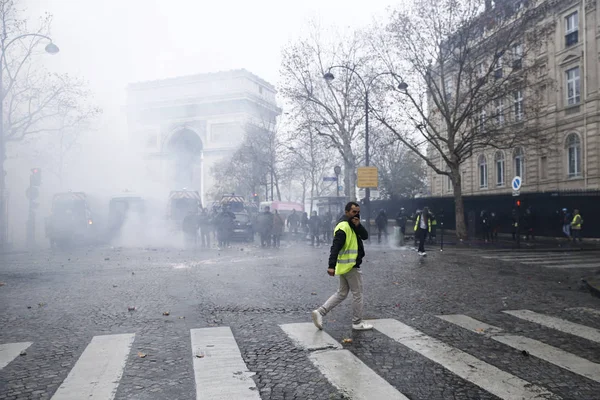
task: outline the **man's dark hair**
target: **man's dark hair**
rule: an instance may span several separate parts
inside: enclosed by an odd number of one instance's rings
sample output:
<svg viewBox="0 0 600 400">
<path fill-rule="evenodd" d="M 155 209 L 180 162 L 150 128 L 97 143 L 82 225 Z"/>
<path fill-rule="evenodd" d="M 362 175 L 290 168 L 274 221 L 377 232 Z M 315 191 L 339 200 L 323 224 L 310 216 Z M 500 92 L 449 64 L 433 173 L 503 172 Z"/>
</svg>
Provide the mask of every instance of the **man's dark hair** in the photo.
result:
<svg viewBox="0 0 600 400">
<path fill-rule="evenodd" d="M 347 203 L 345 207 L 345 211 L 347 212 L 351 210 L 352 206 L 360 207 L 360 206 L 357 202 L 351 201 Z"/>
</svg>

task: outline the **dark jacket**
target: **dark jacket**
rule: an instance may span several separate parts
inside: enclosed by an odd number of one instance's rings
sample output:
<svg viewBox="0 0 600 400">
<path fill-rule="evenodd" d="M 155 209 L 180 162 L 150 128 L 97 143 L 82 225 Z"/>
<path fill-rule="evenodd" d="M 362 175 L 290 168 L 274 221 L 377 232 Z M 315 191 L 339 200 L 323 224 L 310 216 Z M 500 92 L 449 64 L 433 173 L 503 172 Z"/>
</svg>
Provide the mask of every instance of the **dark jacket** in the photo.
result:
<svg viewBox="0 0 600 400">
<path fill-rule="evenodd" d="M 358 248 L 358 254 L 354 268 L 360 268 L 365 253 L 363 241 L 368 239 L 368 232 L 362 224 L 356 226 L 349 221 L 348 217 L 344 215 L 338 222 L 346 221 L 355 232 L 357 234 Z M 346 239 L 346 233 L 340 229 L 335 232 L 329 258 L 328 268 L 335 269 L 337 262 L 338 255 L 345 243 Z"/>
</svg>

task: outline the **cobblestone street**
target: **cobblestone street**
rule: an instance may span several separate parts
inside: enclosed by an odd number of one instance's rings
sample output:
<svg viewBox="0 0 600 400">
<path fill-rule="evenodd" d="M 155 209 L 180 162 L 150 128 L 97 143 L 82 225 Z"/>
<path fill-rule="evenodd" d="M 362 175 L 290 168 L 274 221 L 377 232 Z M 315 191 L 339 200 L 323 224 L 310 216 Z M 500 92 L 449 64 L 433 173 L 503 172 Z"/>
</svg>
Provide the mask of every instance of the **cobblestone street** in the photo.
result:
<svg viewBox="0 0 600 400">
<path fill-rule="evenodd" d="M 535 258 L 562 260 L 561 256 L 521 252 L 447 248 L 443 253 L 430 248 L 427 257 L 419 257 L 413 249 L 367 245 L 365 262 L 362 267 L 365 289 L 365 316 L 375 324 L 374 331 L 352 332 L 350 298 L 324 318 L 324 330 L 319 333 L 312 323 L 309 312 L 323 303 L 337 288 L 338 279 L 326 275 L 328 247 L 314 248 L 297 245 L 277 250 L 239 244 L 228 250 L 188 251 L 172 249 L 87 248 L 74 251 L 4 254 L 0 260 L 0 399 L 183 399 L 217 398 L 240 399 L 344 399 L 348 398 L 471 399 L 597 399 L 600 392 L 600 302 L 581 289 L 578 281 L 595 269 L 590 269 L 600 254 L 592 250 L 572 261 L 536 264 Z M 225 361 L 230 373 L 218 374 Z"/>
</svg>

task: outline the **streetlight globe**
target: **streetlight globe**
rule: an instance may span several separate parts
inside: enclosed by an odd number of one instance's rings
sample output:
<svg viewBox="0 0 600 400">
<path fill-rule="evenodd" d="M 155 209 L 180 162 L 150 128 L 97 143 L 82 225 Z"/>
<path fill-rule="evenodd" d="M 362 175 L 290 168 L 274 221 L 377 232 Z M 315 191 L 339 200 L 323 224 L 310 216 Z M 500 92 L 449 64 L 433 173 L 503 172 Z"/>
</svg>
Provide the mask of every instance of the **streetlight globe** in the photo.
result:
<svg viewBox="0 0 600 400">
<path fill-rule="evenodd" d="M 398 89 L 402 91 L 406 91 L 408 87 L 408 84 L 403 81 L 398 85 Z"/>
<path fill-rule="evenodd" d="M 58 47 L 58 46 L 51 42 L 45 46 L 45 51 L 48 53 L 53 55 L 58 53 L 60 51 Z"/>
<path fill-rule="evenodd" d="M 328 72 L 324 74 L 323 77 L 327 82 L 330 82 L 334 80 L 335 79 L 334 75 L 330 72 Z"/>
</svg>

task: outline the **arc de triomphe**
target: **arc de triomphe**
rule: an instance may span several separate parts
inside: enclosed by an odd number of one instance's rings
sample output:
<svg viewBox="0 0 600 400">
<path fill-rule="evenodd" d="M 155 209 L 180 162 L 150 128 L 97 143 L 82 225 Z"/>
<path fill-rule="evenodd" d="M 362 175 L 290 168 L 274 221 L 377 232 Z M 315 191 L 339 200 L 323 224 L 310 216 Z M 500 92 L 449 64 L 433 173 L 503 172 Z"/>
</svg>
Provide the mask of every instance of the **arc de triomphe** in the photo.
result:
<svg viewBox="0 0 600 400">
<path fill-rule="evenodd" d="M 240 70 L 202 74 L 132 84 L 128 86 L 128 123 L 131 142 L 143 152 L 146 177 L 166 190 L 190 189 L 200 191 L 204 205 L 207 201 L 206 194 L 212 186 L 210 171 L 211 166 L 233 152 L 242 141 L 246 123 L 250 121 L 273 121 L 281 112 L 276 103 L 276 91 L 272 85 L 248 71 Z"/>
</svg>

